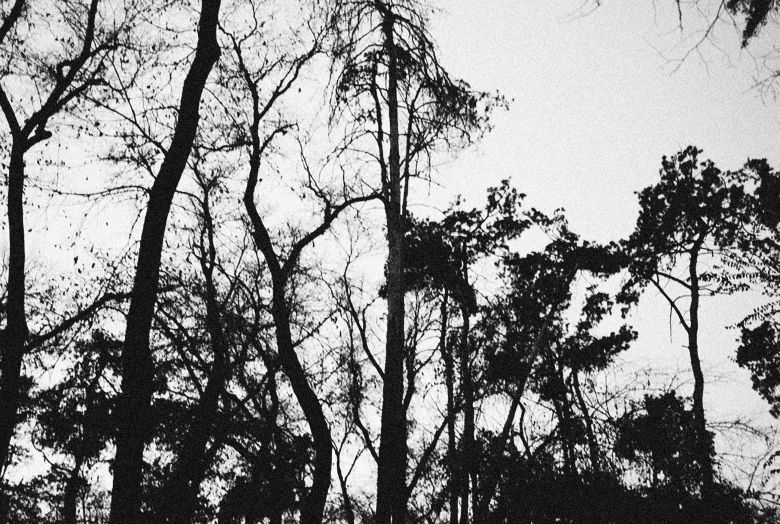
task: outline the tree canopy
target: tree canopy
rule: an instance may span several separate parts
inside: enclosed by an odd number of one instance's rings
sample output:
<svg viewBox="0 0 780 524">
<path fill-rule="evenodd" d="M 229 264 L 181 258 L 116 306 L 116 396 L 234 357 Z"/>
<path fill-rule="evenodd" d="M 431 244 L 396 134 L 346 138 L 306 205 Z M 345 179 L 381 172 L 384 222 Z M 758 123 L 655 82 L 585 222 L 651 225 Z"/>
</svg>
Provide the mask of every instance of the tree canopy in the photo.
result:
<svg viewBox="0 0 780 524">
<path fill-rule="evenodd" d="M 780 446 L 770 428 L 745 420 L 718 421 L 705 400 L 716 380 L 701 362 L 711 348 L 702 332 L 711 296 L 757 305 L 732 327 L 741 331 L 732 359 L 749 373 L 754 389 L 775 419 L 780 413 L 780 213 L 780 177 L 767 159 L 750 159 L 740 168 L 718 166 L 693 145 L 676 152 L 660 151 L 660 176 L 637 194 L 638 214 L 632 234 L 601 243 L 578 233 L 561 210 L 540 210 L 522 190 L 522 172 L 479 195 L 465 195 L 443 205 L 436 199 L 450 163 L 494 131 L 494 117 L 510 107 L 505 97 L 452 74 L 436 44 L 433 6 L 411 0 L 203 1 L 187 3 L 154 0 L 13 0 L 0 6 L 0 104 L 4 249 L 0 277 L 0 523 L 417 524 L 584 523 L 770 523 L 780 518 Z M 638 307 L 649 295 L 660 296 L 685 335 L 686 363 L 673 377 L 649 364 L 634 370 L 629 356 L 644 329 Z M 744 43 L 754 38 L 778 6 L 772 2 L 727 1 L 723 8 L 745 18 Z M 111 235 L 93 235 L 85 224 L 93 219 L 105 224 Z M 53 243 L 40 241 L 48 229 L 66 232 Z M 735 451 L 735 441 L 762 454 Z M 72 212 L 82 220 L 65 225 Z"/>
</svg>

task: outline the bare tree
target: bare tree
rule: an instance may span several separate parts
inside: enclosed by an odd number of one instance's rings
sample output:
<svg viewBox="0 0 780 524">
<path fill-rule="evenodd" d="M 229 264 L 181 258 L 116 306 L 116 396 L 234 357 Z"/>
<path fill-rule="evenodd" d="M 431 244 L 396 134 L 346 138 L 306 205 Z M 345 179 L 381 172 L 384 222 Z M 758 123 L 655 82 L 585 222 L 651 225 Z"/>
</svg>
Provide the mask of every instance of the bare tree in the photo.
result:
<svg viewBox="0 0 780 524">
<path fill-rule="evenodd" d="M 0 334 L 0 466 L 4 472 L 10 461 L 10 446 L 18 420 L 18 411 L 22 392 L 21 376 L 23 359 L 29 351 L 51 335 L 41 334 L 30 337 L 26 307 L 26 243 L 25 212 L 26 156 L 33 148 L 52 137 L 49 125 L 58 125 L 58 119 L 70 112 L 102 83 L 108 58 L 123 45 L 133 19 L 135 7 L 134 3 L 127 4 L 122 12 L 117 6 L 106 6 L 106 10 L 117 9 L 112 18 L 99 10 L 106 2 L 92 0 L 86 4 L 79 2 L 65 2 L 60 5 L 31 3 L 26 0 L 16 0 L 0 25 L 0 55 L 3 61 L 0 82 L 0 106 L 10 133 L 10 154 L 7 177 L 8 182 L 7 205 L 9 249 L 7 283 L 6 323 Z M 63 32 L 43 41 L 35 25 L 44 23 L 44 19 Z M 63 332 L 90 315 L 84 313 L 61 325 L 55 332 Z M 89 311 L 93 312 L 107 301 L 99 299 Z"/>
<path fill-rule="evenodd" d="M 122 390 L 118 412 L 118 431 L 110 519 L 111 524 L 130 524 L 137 521 L 141 503 L 143 452 L 149 434 L 147 420 L 153 389 L 154 368 L 150 346 L 150 332 L 156 299 L 162 250 L 168 216 L 175 192 L 186 165 L 198 126 L 200 101 L 209 73 L 221 54 L 216 34 L 221 0 L 202 0 L 195 55 L 183 84 L 177 122 L 170 146 L 167 151 L 150 192 L 139 248 L 132 298 L 128 315 L 122 358 Z"/>
<path fill-rule="evenodd" d="M 434 45 L 427 32 L 424 7 L 411 2 L 392 2 L 366 0 L 358 2 L 341 2 L 335 18 L 341 41 L 336 53 L 337 63 L 342 66 L 336 86 L 336 116 L 345 108 L 358 125 L 346 143 L 359 150 L 361 138 L 373 143 L 372 152 L 362 151 L 379 165 L 381 199 L 384 203 L 388 253 L 386 269 L 387 319 L 383 381 L 381 432 L 378 459 L 376 516 L 378 524 L 400 523 L 406 521 L 407 429 L 404 405 L 404 363 L 409 357 L 405 342 L 404 236 L 407 228 L 407 204 L 411 178 L 427 176 L 431 155 L 437 147 L 454 147 L 467 144 L 488 127 L 484 104 L 489 108 L 494 99 L 473 91 L 463 82 L 451 79 L 438 62 Z"/>
</svg>

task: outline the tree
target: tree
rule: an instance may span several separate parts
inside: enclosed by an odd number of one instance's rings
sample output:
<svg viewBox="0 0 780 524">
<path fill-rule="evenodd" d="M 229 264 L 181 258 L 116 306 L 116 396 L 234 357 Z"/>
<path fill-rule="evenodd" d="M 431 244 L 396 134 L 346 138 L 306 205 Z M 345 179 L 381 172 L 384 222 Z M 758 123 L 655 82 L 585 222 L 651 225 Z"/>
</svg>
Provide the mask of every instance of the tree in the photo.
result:
<svg viewBox="0 0 780 524">
<path fill-rule="evenodd" d="M 687 335 L 688 349 L 694 379 L 693 404 L 693 421 L 699 436 L 697 441 L 704 496 L 709 495 L 714 473 L 711 451 L 711 436 L 707 429 L 704 405 L 704 380 L 699 351 L 699 311 L 702 294 L 729 290 L 714 284 L 708 287 L 708 281 L 715 281 L 711 275 L 704 279 L 700 267 L 706 257 L 723 260 L 731 256 L 744 245 L 743 231 L 751 224 L 753 203 L 743 187 L 734 177 L 720 171 L 712 162 L 699 160 L 700 151 L 692 146 L 672 157 L 663 159 L 660 182 L 639 192 L 640 212 L 635 231 L 626 242 L 626 248 L 632 259 L 630 270 L 632 277 L 625 287 L 653 285 L 667 301 Z M 686 315 L 663 284 L 664 280 L 681 286 L 690 298 Z M 677 277 L 673 273 L 682 262 L 686 270 L 686 277 Z"/>
<path fill-rule="evenodd" d="M 634 503 L 642 506 L 641 517 L 650 522 L 711 522 L 746 523 L 765 522 L 765 518 L 772 519 L 771 514 L 762 515 L 751 503 L 748 494 L 725 483 L 714 483 L 709 499 L 699 496 L 701 477 L 709 473 L 701 469 L 707 465 L 701 463 L 700 451 L 703 446 L 708 446 L 714 455 L 711 440 L 702 444 L 694 421 L 695 413 L 687 409 L 684 401 L 673 390 L 657 396 L 648 395 L 617 421 L 617 438 L 615 442 L 615 451 L 618 457 L 643 466 L 639 469 L 641 483 L 637 490 L 640 497 L 634 498 Z"/>
<path fill-rule="evenodd" d="M 533 511 L 519 502 L 525 481 L 511 476 L 517 474 L 533 476 L 543 471 L 546 476 L 553 464 L 542 464 L 543 460 L 557 460 L 548 447 L 557 440 L 560 444 L 560 457 L 564 466 L 560 486 L 550 489 L 570 493 L 572 486 L 580 483 L 575 446 L 582 442 L 578 435 L 594 427 L 587 405 L 583 410 L 578 394 L 578 373 L 607 367 L 618 353 L 626 349 L 634 334 L 625 327 L 606 336 L 595 336 L 591 332 L 611 309 L 614 303 L 592 289 L 583 306 L 582 319 L 568 337 L 565 315 L 570 306 L 577 276 L 582 273 L 605 279 L 621 270 L 627 262 L 626 256 L 616 245 L 600 246 L 582 240 L 569 230 L 562 216 L 549 218 L 538 212 L 532 212 L 528 215 L 554 237 L 543 250 L 524 255 L 508 254 L 501 262 L 507 291 L 484 312 L 479 327 L 486 365 L 485 388 L 506 394 L 511 400 L 507 416 L 499 432 L 485 432 L 481 464 L 480 497 L 474 521 L 488 522 L 499 517 L 514 498 L 518 498 L 518 506 L 510 511 L 515 517 L 531 518 Z M 537 449 L 532 451 L 522 427 L 519 436 L 526 450 L 519 469 L 503 468 L 509 455 L 519 453 L 514 446 L 516 412 L 522 407 L 521 424 L 526 412 L 521 400 L 529 391 L 538 395 L 539 401 L 549 403 L 559 425 L 543 437 Z M 592 509 L 598 502 L 586 497 L 588 504 L 574 512 L 595 519 Z M 597 472 L 598 454 L 595 449 L 591 456 L 591 468 Z M 553 497 L 548 499 L 551 504 L 545 511 L 555 513 L 558 509 Z M 494 499 L 497 507 L 495 516 L 490 509 Z M 575 406 L 582 410 L 578 419 L 574 415 Z M 586 438 L 589 450 L 597 443 Z"/>
<path fill-rule="evenodd" d="M 373 142 L 374 152 L 369 154 L 379 165 L 381 198 L 384 205 L 388 252 L 386 271 L 387 320 L 381 432 L 378 461 L 376 516 L 379 524 L 400 523 L 406 520 L 407 429 L 404 414 L 405 311 L 403 278 L 408 196 L 413 176 L 425 176 L 430 156 L 438 146 L 450 147 L 468 143 L 488 127 L 484 106 L 490 107 L 492 100 L 482 93 L 475 92 L 464 82 L 451 79 L 439 63 L 434 45 L 427 33 L 423 9 L 412 2 L 365 1 L 340 3 L 335 19 L 339 25 L 342 45 L 336 49 L 336 58 L 342 65 L 336 85 L 336 109 L 346 108 L 359 126 L 347 143 L 352 144 L 362 138 Z"/>
<path fill-rule="evenodd" d="M 279 99 L 293 87 L 304 67 L 316 56 L 322 52 L 322 41 L 326 35 L 324 30 L 315 30 L 309 49 L 299 56 L 290 56 L 269 64 L 266 60 L 258 66 L 246 55 L 251 48 L 251 34 L 242 37 L 230 35 L 233 50 L 234 76 L 240 81 L 249 103 L 247 111 L 247 128 L 238 133 L 248 135 L 249 171 L 243 197 L 244 206 L 249 220 L 248 227 L 256 248 L 262 254 L 271 276 L 272 299 L 271 306 L 280 368 L 287 378 L 309 426 L 314 448 L 312 486 L 301 500 L 300 517 L 302 524 L 316 524 L 322 521 L 331 481 L 332 465 L 332 442 L 330 429 L 320 400 L 297 354 L 298 341 L 294 338 L 290 305 L 295 301 L 291 284 L 303 251 L 325 233 L 342 212 L 355 204 L 373 199 L 375 195 L 353 194 L 348 186 L 333 192 L 320 188 L 310 172 L 308 189 L 322 203 L 323 215 L 320 224 L 293 239 L 290 246 L 278 245 L 257 208 L 255 199 L 262 163 L 267 152 L 276 137 L 285 134 L 295 126 L 279 122 L 263 137 L 263 126 L 270 119 L 268 115 Z M 261 83 L 279 69 L 279 78 L 266 94 L 261 91 Z"/>
<path fill-rule="evenodd" d="M 469 276 L 470 268 L 484 259 L 507 255 L 507 243 L 518 238 L 531 224 L 520 204 L 524 196 L 509 186 L 508 180 L 499 187 L 489 189 L 485 210 L 463 210 L 459 203 L 446 211 L 440 221 L 409 219 L 409 230 L 406 235 L 407 246 L 404 285 L 409 290 L 428 287 L 442 292 L 440 350 L 444 361 L 447 396 L 448 459 L 450 466 L 451 479 L 449 511 L 451 520 L 456 522 L 460 511 L 460 521 L 468 521 L 470 507 L 477 508 L 477 455 L 475 445 L 475 384 L 478 380 L 478 373 L 472 364 L 475 354 L 471 330 L 471 318 L 479 312 L 475 290 Z M 447 326 L 449 317 L 448 300 L 454 300 L 455 309 L 460 315 L 461 325 L 455 342 L 448 339 Z M 460 451 L 456 453 L 455 421 L 461 408 L 464 420 Z M 461 407 L 455 408 L 455 353 L 458 357 Z"/>
<path fill-rule="evenodd" d="M 146 424 L 153 390 L 154 367 L 149 342 L 149 337 L 159 281 L 159 270 L 167 219 L 175 191 L 186 165 L 198 126 L 200 101 L 208 76 L 220 53 L 216 35 L 220 4 L 220 0 L 202 0 L 195 55 L 183 85 L 177 122 L 170 146 L 161 165 L 149 195 L 139 249 L 132 298 L 128 315 L 122 357 L 122 389 L 118 411 L 119 418 L 110 520 L 111 524 L 129 524 L 137 521 L 141 500 L 141 474 L 144 447 L 149 436 Z"/>
<path fill-rule="evenodd" d="M 27 290 L 25 278 L 26 261 L 24 213 L 25 209 L 26 157 L 33 148 L 54 136 L 49 126 L 56 126 L 58 118 L 69 112 L 101 83 L 110 55 L 126 43 L 127 34 L 133 18 L 135 5 L 129 4 L 124 12 L 128 19 L 121 20 L 122 11 L 118 11 L 115 25 L 101 23 L 99 12 L 104 3 L 94 0 L 86 4 L 68 1 L 59 7 L 49 4 L 31 4 L 26 0 L 16 0 L 0 26 L 0 50 L 4 63 L 0 88 L 0 106 L 10 133 L 10 157 L 8 163 L 7 211 L 9 239 L 7 286 L 6 324 L 0 333 L 1 358 L 0 363 L 0 469 L 4 470 L 9 462 L 9 447 L 14 434 L 22 391 L 21 371 L 23 358 L 29 350 L 29 329 L 25 301 Z M 62 31 L 52 43 L 44 44 L 36 25 L 44 25 L 57 24 Z"/>
<path fill-rule="evenodd" d="M 116 397 L 110 386 L 112 379 L 116 376 L 120 343 L 101 331 L 94 331 L 90 339 L 77 341 L 72 351 L 77 361 L 71 372 L 62 382 L 37 394 L 32 400 L 39 411 L 37 431 L 33 436 L 39 446 L 49 448 L 55 453 L 62 453 L 70 459 L 66 466 L 53 468 L 43 482 L 48 488 L 38 495 L 44 499 L 53 485 L 62 485 L 60 495 L 47 502 L 57 509 L 62 523 L 71 524 L 79 523 L 79 505 L 95 507 L 95 511 L 100 511 L 100 493 L 89 493 L 89 486 L 85 473 L 101 460 L 101 454 L 109 441 L 115 437 L 115 426 L 111 413 L 115 407 Z"/>
</svg>

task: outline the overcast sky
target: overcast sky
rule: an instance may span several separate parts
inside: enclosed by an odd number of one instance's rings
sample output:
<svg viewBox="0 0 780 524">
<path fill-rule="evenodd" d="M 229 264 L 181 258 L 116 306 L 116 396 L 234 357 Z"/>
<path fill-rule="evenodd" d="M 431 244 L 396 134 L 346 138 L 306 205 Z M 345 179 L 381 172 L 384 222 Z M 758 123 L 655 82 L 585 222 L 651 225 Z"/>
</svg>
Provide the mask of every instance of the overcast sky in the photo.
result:
<svg viewBox="0 0 780 524">
<path fill-rule="evenodd" d="M 717 31 L 718 43 L 731 54 L 725 57 L 709 44 L 702 45 L 708 64 L 693 55 L 674 73 L 672 58 L 679 57 L 695 43 L 691 38 L 682 41 L 672 0 L 642 0 L 630 2 L 611 1 L 584 17 L 581 0 L 492 0 L 486 4 L 465 0 L 438 0 L 443 12 L 433 17 L 434 30 L 446 67 L 482 90 L 498 90 L 513 102 L 508 113 L 496 116 L 494 132 L 473 153 L 463 154 L 459 161 L 444 171 L 445 184 L 464 194 L 511 177 L 534 203 L 547 208 L 565 207 L 574 226 L 585 235 L 603 240 L 616 238 L 631 231 L 637 210 L 634 192 L 656 181 L 662 155 L 670 155 L 691 144 L 699 147 L 723 169 L 740 167 L 748 157 L 765 157 L 776 165 L 780 162 L 780 120 L 776 102 L 764 102 L 753 87 L 757 63 L 740 49 L 734 28 L 724 27 Z M 685 36 L 691 36 L 697 17 L 684 18 Z"/>
<path fill-rule="evenodd" d="M 706 42 L 676 69 L 677 62 L 700 38 L 701 17 L 685 12 L 683 33 L 679 31 L 676 8 L 671 0 L 642 0 L 627 2 L 611 0 L 584 17 L 581 0 L 491 0 L 485 3 L 468 0 L 439 0 L 442 11 L 431 20 L 445 67 L 481 90 L 497 90 L 514 101 L 509 111 L 495 118 L 495 130 L 475 150 L 461 154 L 457 161 L 441 169 L 439 181 L 455 194 L 460 193 L 476 206 L 484 200 L 484 189 L 507 177 L 528 196 L 529 202 L 547 211 L 564 206 L 574 231 L 591 240 L 616 240 L 632 232 L 638 211 L 635 192 L 657 181 L 662 155 L 672 155 L 688 145 L 696 145 L 722 169 L 739 169 L 749 157 L 766 159 L 780 167 L 780 105 L 753 88 L 757 77 L 766 74 L 750 54 L 740 50 L 737 32 L 725 24 L 715 30 L 715 44 Z M 765 414 L 768 407 L 751 389 L 749 376 L 732 362 L 738 331 L 723 329 L 743 317 L 755 303 L 755 296 L 705 300 L 703 305 L 702 356 L 711 380 L 716 373 L 726 376 L 726 383 L 708 386 L 705 401 L 707 409 L 718 416 Z M 681 329 L 670 330 L 668 308 L 658 296 L 648 293 L 634 318 L 641 338 L 628 357 L 633 361 L 689 370 L 689 362 Z M 769 27 L 762 36 L 765 42 L 773 38 Z"/>
</svg>

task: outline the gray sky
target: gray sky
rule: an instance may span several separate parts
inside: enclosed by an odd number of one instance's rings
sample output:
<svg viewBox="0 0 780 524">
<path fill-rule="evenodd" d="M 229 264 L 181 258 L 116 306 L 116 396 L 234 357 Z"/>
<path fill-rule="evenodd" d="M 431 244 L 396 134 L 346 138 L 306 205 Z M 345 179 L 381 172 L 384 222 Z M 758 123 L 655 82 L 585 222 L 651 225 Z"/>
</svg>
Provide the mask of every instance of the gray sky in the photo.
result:
<svg viewBox="0 0 780 524">
<path fill-rule="evenodd" d="M 438 0 L 443 12 L 433 17 L 434 31 L 445 63 L 452 72 L 484 90 L 496 90 L 514 100 L 508 113 L 496 116 L 494 132 L 473 152 L 464 154 L 441 174 L 443 183 L 458 193 L 482 195 L 482 188 L 510 177 L 533 203 L 549 210 L 564 206 L 574 227 L 585 236 L 604 240 L 617 238 L 631 231 L 637 210 L 634 192 L 656 181 L 662 155 L 671 155 L 690 144 L 698 146 L 723 169 L 739 168 L 748 157 L 766 157 L 775 165 L 780 164 L 780 114 L 774 101 L 762 102 L 758 90 L 752 90 L 757 62 L 740 50 L 737 35 L 731 26 L 717 30 L 718 41 L 731 55 L 726 57 L 709 44 L 702 45 L 707 64 L 694 54 L 675 72 L 673 58 L 679 58 L 696 43 L 690 38 L 684 41 L 677 27 L 676 11 L 671 0 L 642 0 L 630 2 L 611 0 L 590 15 L 582 16 L 582 0 L 492 0 L 484 3 L 467 0 Z M 685 35 L 692 36 L 694 14 L 687 18 Z"/>
<path fill-rule="evenodd" d="M 685 13 L 683 34 L 679 29 L 676 9 L 672 0 L 611 1 L 584 17 L 581 0 L 491 0 L 487 2 L 440 0 L 437 4 L 445 11 L 433 17 L 433 32 L 441 49 L 442 60 L 451 72 L 483 90 L 497 90 L 514 101 L 509 111 L 496 117 L 494 131 L 481 144 L 440 170 L 439 181 L 454 194 L 461 193 L 476 206 L 484 200 L 484 189 L 507 177 L 528 196 L 528 201 L 546 211 L 564 207 L 574 231 L 591 240 L 616 240 L 632 232 L 638 210 L 635 192 L 657 181 L 662 155 L 672 155 L 688 145 L 696 145 L 722 169 L 739 169 L 749 157 L 766 159 L 780 167 L 780 106 L 773 99 L 763 100 L 754 83 L 764 72 L 754 57 L 740 49 L 736 29 L 725 24 L 715 29 L 714 42 L 706 42 L 680 65 L 675 60 L 693 48 L 702 35 L 695 26 L 704 20 L 693 13 Z M 733 362 L 737 331 L 723 328 L 740 320 L 756 303 L 756 297 L 705 299 L 702 314 L 702 358 L 711 381 L 706 392 L 705 405 L 715 419 L 751 415 L 770 422 L 766 404 L 751 390 L 749 376 Z M 689 364 L 683 331 L 675 326 L 670 333 L 669 308 L 657 293 L 648 292 L 633 319 L 641 337 L 627 357 L 632 362 L 688 371 Z M 765 42 L 775 36 L 768 27 L 763 35 Z M 715 375 L 723 375 L 726 379 L 713 384 Z"/>
</svg>

